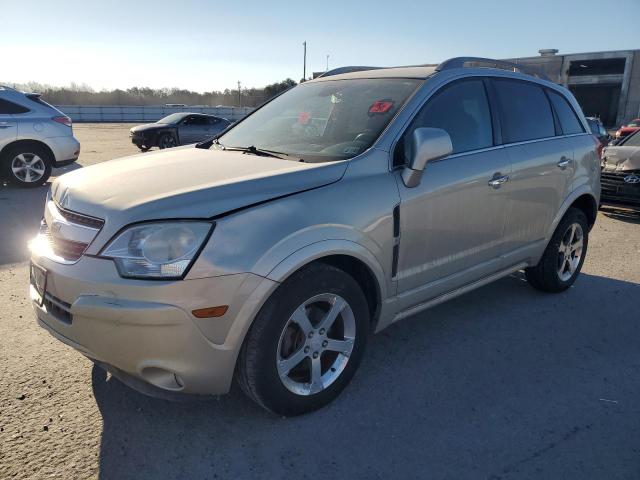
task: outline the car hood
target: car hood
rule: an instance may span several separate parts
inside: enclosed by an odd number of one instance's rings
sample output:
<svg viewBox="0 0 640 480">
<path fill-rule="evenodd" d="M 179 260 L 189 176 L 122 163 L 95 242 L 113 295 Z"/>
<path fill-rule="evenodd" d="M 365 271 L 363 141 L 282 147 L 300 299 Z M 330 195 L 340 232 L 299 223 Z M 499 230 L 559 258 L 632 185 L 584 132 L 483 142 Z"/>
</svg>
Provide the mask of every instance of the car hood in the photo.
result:
<svg viewBox="0 0 640 480">
<path fill-rule="evenodd" d="M 343 176 L 348 162 L 306 163 L 241 153 L 202 149 L 187 146 L 118 159 L 79 169 L 61 176 L 52 184 L 51 196 L 61 206 L 69 210 L 103 219 L 112 227 L 145 220 L 176 218 L 211 218 L 242 207 L 336 182 Z"/>
<path fill-rule="evenodd" d="M 625 171 L 634 170 L 640 170 L 640 147 L 624 146 L 608 146 L 603 151 L 604 166 L 605 170 Z"/>
<path fill-rule="evenodd" d="M 130 129 L 131 132 L 140 132 L 158 129 L 161 128 L 170 128 L 175 126 L 171 124 L 149 123 L 149 124 L 145 124 L 136 126 Z"/>
</svg>

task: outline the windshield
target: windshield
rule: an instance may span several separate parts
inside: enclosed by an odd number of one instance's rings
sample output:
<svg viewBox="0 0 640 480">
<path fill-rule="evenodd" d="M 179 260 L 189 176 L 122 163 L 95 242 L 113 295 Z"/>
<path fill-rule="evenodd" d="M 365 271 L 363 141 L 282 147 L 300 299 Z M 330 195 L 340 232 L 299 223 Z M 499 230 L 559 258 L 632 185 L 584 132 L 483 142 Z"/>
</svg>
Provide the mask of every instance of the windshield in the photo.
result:
<svg viewBox="0 0 640 480">
<path fill-rule="evenodd" d="M 337 80 L 303 84 L 290 90 L 267 104 L 218 139 L 225 148 L 241 148 L 252 147 L 286 154 L 309 161 L 327 161 L 351 158 L 365 151 L 377 138 L 422 81 L 413 79 L 390 78 L 386 79 L 369 79 Z"/>
<path fill-rule="evenodd" d="M 173 124 L 177 123 L 183 119 L 187 114 L 185 113 L 173 113 L 157 121 L 156 123 L 167 124 Z"/>
<path fill-rule="evenodd" d="M 635 147 L 640 147 L 640 131 L 638 131 L 631 135 L 627 137 L 627 139 L 620 145 Z"/>
</svg>

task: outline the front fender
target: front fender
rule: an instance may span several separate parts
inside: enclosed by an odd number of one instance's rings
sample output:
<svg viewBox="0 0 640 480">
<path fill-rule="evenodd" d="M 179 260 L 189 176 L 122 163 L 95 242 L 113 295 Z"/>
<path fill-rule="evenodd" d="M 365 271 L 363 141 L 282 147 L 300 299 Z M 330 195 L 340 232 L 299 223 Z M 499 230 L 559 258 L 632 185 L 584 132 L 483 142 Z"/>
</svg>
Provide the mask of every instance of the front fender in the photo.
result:
<svg viewBox="0 0 640 480">
<path fill-rule="evenodd" d="M 381 299 L 388 299 L 388 292 L 385 277 L 385 271 L 372 252 L 362 245 L 353 241 L 342 239 L 329 239 L 315 242 L 305 246 L 297 250 L 282 260 L 269 271 L 266 277 L 277 282 L 282 282 L 292 274 L 307 264 L 321 258 L 336 255 L 343 255 L 352 257 L 360 261 L 366 265 L 374 275 L 380 290 Z"/>
</svg>

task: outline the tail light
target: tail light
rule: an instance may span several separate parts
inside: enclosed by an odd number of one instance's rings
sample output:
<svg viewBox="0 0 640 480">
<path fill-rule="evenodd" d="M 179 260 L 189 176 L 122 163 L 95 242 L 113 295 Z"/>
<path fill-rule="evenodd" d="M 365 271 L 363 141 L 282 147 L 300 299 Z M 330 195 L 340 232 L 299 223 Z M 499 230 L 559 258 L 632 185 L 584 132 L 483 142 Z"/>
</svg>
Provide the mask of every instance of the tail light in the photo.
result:
<svg viewBox="0 0 640 480">
<path fill-rule="evenodd" d="M 57 117 L 52 117 L 52 120 L 68 127 L 72 127 L 72 119 L 66 116 L 55 116 Z"/>
<path fill-rule="evenodd" d="M 592 135 L 593 138 L 596 145 L 598 156 L 599 159 L 602 159 L 602 155 L 604 147 L 604 145 L 596 135 Z"/>
</svg>

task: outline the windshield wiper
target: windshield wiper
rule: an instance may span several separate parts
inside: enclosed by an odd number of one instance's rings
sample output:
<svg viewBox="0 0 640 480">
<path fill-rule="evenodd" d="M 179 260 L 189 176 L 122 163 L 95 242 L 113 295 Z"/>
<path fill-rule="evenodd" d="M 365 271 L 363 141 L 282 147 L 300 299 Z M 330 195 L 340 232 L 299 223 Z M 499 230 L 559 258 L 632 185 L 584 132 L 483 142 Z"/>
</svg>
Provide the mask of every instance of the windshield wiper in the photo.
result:
<svg viewBox="0 0 640 480">
<path fill-rule="evenodd" d="M 222 145 L 219 141 L 217 136 L 214 137 L 209 139 L 198 143 L 194 146 L 197 148 L 204 149 L 209 149 L 212 145 L 216 144 L 217 145 Z"/>
<path fill-rule="evenodd" d="M 253 154 L 258 156 L 262 156 L 283 159 L 286 157 L 292 157 L 301 162 L 305 162 L 304 159 L 288 153 L 254 147 L 254 145 L 247 147 L 228 147 L 222 144 L 218 139 L 218 137 L 215 137 L 206 141 L 196 144 L 196 148 L 208 149 L 214 145 L 218 146 L 224 151 L 239 151 L 245 153 Z"/>
<path fill-rule="evenodd" d="M 224 146 L 222 147 L 224 151 L 238 151 L 255 155 L 282 159 L 285 158 L 281 155 L 288 155 L 282 152 L 281 152 L 258 148 L 252 145 L 247 147 L 228 147 Z"/>
</svg>

